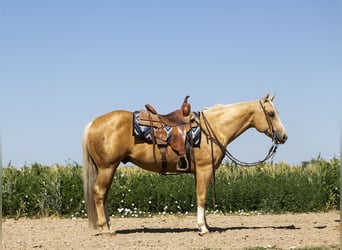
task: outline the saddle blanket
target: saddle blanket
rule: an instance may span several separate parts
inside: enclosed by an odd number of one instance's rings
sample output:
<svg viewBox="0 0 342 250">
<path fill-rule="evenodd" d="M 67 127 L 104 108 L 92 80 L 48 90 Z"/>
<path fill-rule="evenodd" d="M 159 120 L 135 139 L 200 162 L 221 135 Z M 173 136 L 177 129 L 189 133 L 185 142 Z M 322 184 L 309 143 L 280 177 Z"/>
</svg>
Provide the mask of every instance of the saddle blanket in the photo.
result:
<svg viewBox="0 0 342 250">
<path fill-rule="evenodd" d="M 145 141 L 152 144 L 151 128 L 150 126 L 146 126 L 138 124 L 139 119 L 140 115 L 140 111 L 137 111 L 133 112 L 133 136 L 136 136 Z M 199 147 L 201 142 L 201 131 L 200 126 L 196 126 L 198 127 L 192 127 L 188 133 L 187 136 L 188 143 L 193 147 Z M 164 130 L 166 131 L 167 135 L 167 140 L 168 144 L 169 144 L 172 132 L 172 127 L 168 126 L 164 126 Z M 198 123 L 199 123 L 200 119 L 200 112 L 193 112 L 196 118 L 195 118 Z M 154 134 L 156 134 L 156 128 L 154 128 Z"/>
</svg>

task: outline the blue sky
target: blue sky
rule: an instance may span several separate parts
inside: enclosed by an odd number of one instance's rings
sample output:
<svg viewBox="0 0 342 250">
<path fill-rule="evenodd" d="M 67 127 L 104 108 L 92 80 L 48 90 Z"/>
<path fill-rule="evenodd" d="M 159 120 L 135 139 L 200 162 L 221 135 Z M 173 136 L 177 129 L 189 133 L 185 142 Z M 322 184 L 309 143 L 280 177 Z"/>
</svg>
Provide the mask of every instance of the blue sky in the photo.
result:
<svg viewBox="0 0 342 250">
<path fill-rule="evenodd" d="M 63 164 L 69 161 L 81 162 L 81 138 L 83 127 L 96 116 L 116 109 L 137 110 L 142 109 L 145 103 L 151 103 L 163 114 L 179 107 L 185 95 L 189 94 L 193 110 L 201 110 L 219 103 L 224 104 L 259 99 L 268 92 L 276 94 L 275 103 L 289 135 L 289 141 L 280 147 L 274 160 L 297 164 L 315 157 L 319 154 L 325 159 L 338 155 L 340 148 L 339 142 L 341 123 L 341 2 L 336 0 L 238 1 L 55 1 L 33 0 L 29 1 L 7 1 L 0 2 L 0 126 L 2 133 L 3 162 L 5 166 L 11 161 L 12 165 L 19 166 L 32 162 L 51 165 L 56 163 Z M 258 160 L 264 157 L 271 143 L 269 139 L 251 129 L 227 147 L 241 160 Z"/>
</svg>

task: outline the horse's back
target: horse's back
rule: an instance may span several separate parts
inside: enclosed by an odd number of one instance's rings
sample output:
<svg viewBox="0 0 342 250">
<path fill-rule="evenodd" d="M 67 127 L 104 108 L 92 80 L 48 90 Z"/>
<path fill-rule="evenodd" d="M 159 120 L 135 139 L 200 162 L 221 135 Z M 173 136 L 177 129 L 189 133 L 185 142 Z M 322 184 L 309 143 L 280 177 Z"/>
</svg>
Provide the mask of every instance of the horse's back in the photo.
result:
<svg viewBox="0 0 342 250">
<path fill-rule="evenodd" d="M 113 126 L 123 124 L 132 121 L 133 116 L 132 112 L 131 112 L 124 110 L 117 110 L 101 115 L 97 117 L 92 121 L 91 128 L 100 128 L 106 126 Z"/>
</svg>

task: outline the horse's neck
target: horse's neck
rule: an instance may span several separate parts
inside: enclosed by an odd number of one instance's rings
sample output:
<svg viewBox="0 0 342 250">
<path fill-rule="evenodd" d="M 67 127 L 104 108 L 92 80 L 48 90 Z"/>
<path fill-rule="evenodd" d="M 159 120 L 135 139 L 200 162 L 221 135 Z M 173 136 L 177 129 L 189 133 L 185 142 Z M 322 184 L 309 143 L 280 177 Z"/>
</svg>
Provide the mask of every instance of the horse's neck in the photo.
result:
<svg viewBox="0 0 342 250">
<path fill-rule="evenodd" d="M 253 101 L 251 102 L 246 102 L 234 104 L 226 105 L 217 105 L 205 111 L 206 116 L 213 129 L 216 136 L 224 145 L 227 145 L 236 138 L 249 128 L 253 126 L 253 116 L 257 102 Z"/>
</svg>

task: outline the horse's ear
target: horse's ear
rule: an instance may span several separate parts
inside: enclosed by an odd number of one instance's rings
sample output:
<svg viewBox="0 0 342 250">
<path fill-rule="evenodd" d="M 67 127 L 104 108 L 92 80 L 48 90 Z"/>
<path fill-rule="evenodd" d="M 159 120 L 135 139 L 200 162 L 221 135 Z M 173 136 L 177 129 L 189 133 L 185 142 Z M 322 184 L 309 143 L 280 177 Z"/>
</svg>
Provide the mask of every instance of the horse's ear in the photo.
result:
<svg viewBox="0 0 342 250">
<path fill-rule="evenodd" d="M 269 101 L 273 101 L 275 97 L 275 94 L 269 98 L 271 100 Z"/>
<path fill-rule="evenodd" d="M 265 97 L 264 97 L 261 99 L 265 102 L 267 102 L 269 97 L 269 93 L 267 93 Z"/>
</svg>

